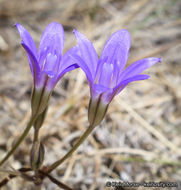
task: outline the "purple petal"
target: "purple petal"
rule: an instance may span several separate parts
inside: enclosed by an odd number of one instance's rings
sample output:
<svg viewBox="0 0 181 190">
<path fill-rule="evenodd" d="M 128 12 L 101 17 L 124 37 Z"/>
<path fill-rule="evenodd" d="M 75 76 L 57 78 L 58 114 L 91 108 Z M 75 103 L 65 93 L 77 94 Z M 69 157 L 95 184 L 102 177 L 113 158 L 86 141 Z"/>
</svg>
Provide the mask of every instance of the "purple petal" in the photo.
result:
<svg viewBox="0 0 181 190">
<path fill-rule="evenodd" d="M 74 64 L 70 66 L 65 69 L 60 73 L 58 73 L 60 74 L 56 77 L 53 76 L 53 78 L 49 78 L 48 82 L 46 86 L 46 88 L 49 92 L 50 91 L 54 88 L 57 83 L 64 75 L 65 74 L 70 71 L 74 70 L 74 69 L 78 68 L 78 65 Z M 48 74 L 51 75 L 51 73 Z"/>
<path fill-rule="evenodd" d="M 33 54 L 36 60 L 37 58 L 38 60 L 38 55 L 37 48 L 34 41 L 33 40 L 31 36 L 27 30 L 21 25 L 18 23 L 15 24 L 15 25 L 22 39 L 22 44 L 25 44 L 22 46 L 26 45 L 24 46 L 28 47 L 29 50 L 31 50 L 31 54 Z M 27 52 L 28 58 L 29 59 L 30 67 L 32 73 L 34 76 L 33 69 L 33 64 L 34 64 L 36 63 L 32 63 L 30 56 L 29 58 L 29 53 Z M 26 52 L 27 50 L 26 49 L 25 47 Z"/>
<path fill-rule="evenodd" d="M 80 67 L 76 64 L 74 64 L 69 66 L 61 72 L 58 76 L 58 78 L 59 80 L 62 76 L 63 78 L 63 75 L 70 71 L 74 70 L 75 69 Z"/>
<path fill-rule="evenodd" d="M 87 65 L 81 57 L 76 54 L 72 53 L 69 54 L 69 55 L 75 62 L 84 72 L 85 73 L 89 84 L 92 84 L 93 83 L 93 79 L 90 71 Z"/>
<path fill-rule="evenodd" d="M 154 58 L 147 58 L 137 61 L 136 62 L 132 64 L 124 70 L 119 79 L 119 81 L 124 79 L 124 80 L 139 74 L 151 66 L 161 61 L 161 59 L 160 58 L 156 58 L 152 57 Z"/>
<path fill-rule="evenodd" d="M 128 58 L 129 50 L 131 43 L 131 38 L 129 33 L 127 30 L 123 29 L 124 30 L 120 30 L 112 34 L 106 43 L 104 47 L 100 58 L 103 59 L 105 59 L 106 58 L 108 63 L 110 63 L 114 64 L 115 62 L 115 61 L 120 63 L 120 67 L 119 70 L 122 71 L 126 63 Z"/>
<path fill-rule="evenodd" d="M 77 47 L 73 47 L 67 51 L 63 56 L 61 61 L 59 69 L 59 74 L 61 72 L 68 67 L 76 63 L 75 59 L 74 59 L 69 55 L 72 54 L 78 54 L 78 48 Z"/>
<path fill-rule="evenodd" d="M 102 67 L 102 69 L 100 75 L 99 81 L 98 83 L 106 87 L 110 87 L 112 77 L 113 73 L 113 65 L 108 63 L 104 63 Z"/>
<path fill-rule="evenodd" d="M 59 61 L 63 52 L 64 44 L 64 31 L 62 25 L 58 23 L 52 22 L 54 23 L 49 24 L 46 28 L 42 35 L 39 48 L 39 52 L 40 56 L 39 59 L 39 63 L 41 66 L 42 67 L 47 54 L 50 53 L 53 55 L 57 55 L 57 58 Z M 51 67 L 51 64 L 50 65 Z"/>
<path fill-rule="evenodd" d="M 111 90 L 107 90 L 107 91 L 103 93 L 102 97 L 102 101 L 103 101 L 105 105 L 110 103 L 114 97 L 116 95 L 121 91 L 131 82 L 139 80 L 144 80 L 149 78 L 149 76 L 147 75 L 139 75 L 135 76 L 126 80 L 125 80 L 121 82 L 113 89 L 112 88 L 112 92 Z"/>
<path fill-rule="evenodd" d="M 22 45 L 26 51 L 29 59 L 31 63 L 33 76 L 35 84 L 37 82 L 38 82 L 39 79 L 37 78 L 40 76 L 38 76 L 40 72 L 40 68 L 39 67 L 38 62 L 35 56 L 31 50 L 26 44 L 22 43 Z"/>
<path fill-rule="evenodd" d="M 63 53 L 64 43 L 64 30 L 61 24 L 54 22 L 52 23 L 50 23 L 45 29 L 42 35 L 39 49 L 40 52 L 46 47 L 52 46 L 52 44 L 54 48 L 52 49 L 58 49 L 56 50 L 62 54 Z"/>
<path fill-rule="evenodd" d="M 42 73 L 44 73 L 47 77 L 48 75 L 49 80 L 50 79 L 56 78 L 57 74 L 53 71 L 47 71 L 49 70 L 46 71 L 42 71 Z"/>
<path fill-rule="evenodd" d="M 58 62 L 57 57 L 57 56 L 50 53 L 46 56 L 45 62 L 44 60 L 44 64 L 42 69 L 45 73 L 46 71 L 48 75 L 49 75 L 48 73 L 53 73 L 51 74 L 50 75 L 50 79 L 51 77 L 52 79 L 53 75 L 56 75 L 57 72 L 55 72 L 59 69 L 57 67 L 60 65 L 56 63 Z M 51 76 L 52 75 L 52 77 Z"/>
<path fill-rule="evenodd" d="M 118 94 L 118 93 L 124 89 L 129 83 L 135 81 L 148 79 L 150 76 L 148 75 L 138 75 L 131 77 L 126 79 L 126 80 L 120 82 L 114 89 L 114 93 Z"/>
<path fill-rule="evenodd" d="M 114 62 L 113 75 L 111 85 L 111 87 L 114 87 L 118 84 L 120 72 L 120 66 L 121 68 L 120 62 L 116 61 Z"/>
<path fill-rule="evenodd" d="M 99 84 L 93 84 L 91 87 L 91 96 L 93 99 L 97 99 L 100 95 L 100 94 L 105 93 L 109 91 L 110 92 L 111 91 L 112 93 L 112 89 L 109 88 Z"/>
<path fill-rule="evenodd" d="M 90 41 L 81 33 L 76 30 L 73 31 L 73 32 L 75 36 L 78 43 L 78 46 L 80 51 L 81 57 L 87 65 L 93 77 L 95 77 L 95 74 L 98 62 L 98 57 L 96 52 L 95 49 Z"/>
</svg>

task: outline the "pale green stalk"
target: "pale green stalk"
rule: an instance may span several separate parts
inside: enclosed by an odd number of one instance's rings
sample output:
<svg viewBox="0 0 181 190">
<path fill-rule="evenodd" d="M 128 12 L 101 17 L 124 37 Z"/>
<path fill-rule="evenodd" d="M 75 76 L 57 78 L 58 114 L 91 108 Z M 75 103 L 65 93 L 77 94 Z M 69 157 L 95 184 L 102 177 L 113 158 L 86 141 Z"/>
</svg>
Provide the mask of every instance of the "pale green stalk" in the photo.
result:
<svg viewBox="0 0 181 190">
<path fill-rule="evenodd" d="M 50 173 L 51 172 L 55 169 L 60 165 L 74 153 L 77 149 L 85 140 L 93 130 L 95 128 L 91 126 L 89 126 L 85 132 L 83 134 L 72 148 L 64 157 L 59 160 L 55 162 L 48 168 L 46 173 Z"/>
<path fill-rule="evenodd" d="M 15 151 L 17 148 L 22 142 L 25 138 L 29 132 L 31 128 L 37 117 L 35 115 L 33 118 L 32 116 L 30 120 L 27 125 L 27 126 L 24 131 L 22 135 L 20 137 L 16 143 L 12 148 L 1 161 L 0 164 L 1 167 L 8 159 Z"/>
</svg>

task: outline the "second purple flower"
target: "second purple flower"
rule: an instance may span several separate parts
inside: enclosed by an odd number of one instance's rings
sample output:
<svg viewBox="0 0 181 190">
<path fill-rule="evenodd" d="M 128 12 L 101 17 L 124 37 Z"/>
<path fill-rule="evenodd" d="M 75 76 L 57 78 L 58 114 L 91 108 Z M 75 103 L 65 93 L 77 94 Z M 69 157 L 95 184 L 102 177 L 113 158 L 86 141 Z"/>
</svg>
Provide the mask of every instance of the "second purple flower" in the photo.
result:
<svg viewBox="0 0 181 190">
<path fill-rule="evenodd" d="M 88 83 L 90 87 L 91 97 L 88 113 L 89 121 L 92 126 L 98 125 L 102 120 L 107 110 L 108 105 L 114 97 L 116 95 L 122 91 L 129 83 L 135 81 L 148 79 L 150 76 L 141 74 L 145 70 L 149 67 L 158 62 L 160 62 L 160 58 L 148 58 L 140 60 L 134 63 L 125 69 L 124 68 L 126 64 L 128 58 L 131 41 L 130 35 L 127 30 L 123 29 L 116 32 L 112 34 L 106 43 L 99 58 L 91 42 L 81 33 L 75 30 L 74 29 L 74 34 L 76 38 L 78 43 L 77 47 L 79 51 L 76 53 L 72 51 L 70 55 L 77 63 L 82 69 L 85 73 L 87 77 Z"/>
</svg>

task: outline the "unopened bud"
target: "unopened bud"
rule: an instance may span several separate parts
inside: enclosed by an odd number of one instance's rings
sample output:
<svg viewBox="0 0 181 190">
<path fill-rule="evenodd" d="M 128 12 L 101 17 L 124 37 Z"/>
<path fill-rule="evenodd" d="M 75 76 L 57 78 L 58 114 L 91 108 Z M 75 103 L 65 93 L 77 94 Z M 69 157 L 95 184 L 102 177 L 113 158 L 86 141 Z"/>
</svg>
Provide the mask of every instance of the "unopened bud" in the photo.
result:
<svg viewBox="0 0 181 190">
<path fill-rule="evenodd" d="M 44 148 L 41 142 L 36 141 L 35 143 L 34 141 L 31 151 L 30 158 L 30 162 L 31 168 L 35 171 L 36 171 L 40 168 L 43 163 L 44 159 Z"/>
<path fill-rule="evenodd" d="M 106 105 L 102 102 L 100 98 L 99 99 L 95 99 L 91 98 L 89 103 L 88 112 L 88 119 L 91 126 L 96 126 L 100 124 L 103 119 L 105 115 L 109 104 L 106 104 Z"/>
</svg>

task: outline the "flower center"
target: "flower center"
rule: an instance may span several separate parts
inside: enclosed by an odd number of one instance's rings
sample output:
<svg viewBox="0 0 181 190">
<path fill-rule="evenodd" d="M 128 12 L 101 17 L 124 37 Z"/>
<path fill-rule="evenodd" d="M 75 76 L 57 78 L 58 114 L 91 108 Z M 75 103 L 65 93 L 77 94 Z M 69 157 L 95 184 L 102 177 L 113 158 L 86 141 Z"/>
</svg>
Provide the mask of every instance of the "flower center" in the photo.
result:
<svg viewBox="0 0 181 190">
<path fill-rule="evenodd" d="M 49 52 L 47 47 L 43 49 L 45 50 L 44 51 L 40 58 L 40 62 L 41 70 L 45 72 L 50 78 L 55 77 L 53 76 L 57 75 L 59 69 L 59 65 L 58 58 L 56 52 L 53 53 Z"/>
<path fill-rule="evenodd" d="M 120 71 L 121 73 L 120 66 L 120 62 L 116 60 L 113 60 L 115 61 L 111 63 L 107 63 L 106 61 L 101 61 L 99 62 L 95 77 L 95 84 L 99 84 L 104 86 L 108 88 L 113 88 L 117 85 L 119 77 Z"/>
</svg>

